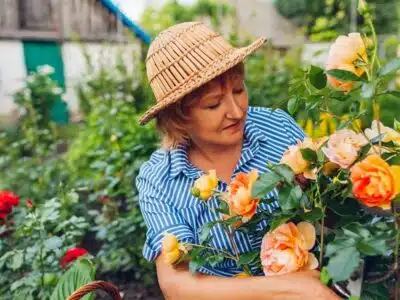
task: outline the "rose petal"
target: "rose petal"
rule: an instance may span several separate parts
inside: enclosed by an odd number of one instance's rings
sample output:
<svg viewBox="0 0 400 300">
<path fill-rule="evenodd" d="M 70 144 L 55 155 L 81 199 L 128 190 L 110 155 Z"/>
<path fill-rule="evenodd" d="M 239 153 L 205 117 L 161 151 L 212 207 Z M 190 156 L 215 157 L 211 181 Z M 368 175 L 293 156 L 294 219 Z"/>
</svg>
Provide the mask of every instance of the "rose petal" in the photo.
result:
<svg viewBox="0 0 400 300">
<path fill-rule="evenodd" d="M 316 233 L 315 228 L 311 223 L 307 222 L 301 222 L 297 224 L 297 228 L 299 231 L 303 236 L 306 244 L 307 250 L 310 250 L 314 246 L 316 239 Z"/>
<path fill-rule="evenodd" d="M 319 265 L 318 259 L 317 259 L 313 253 L 309 252 L 308 255 L 308 259 L 307 264 L 302 268 L 305 270 L 312 270 L 316 269 Z"/>
</svg>

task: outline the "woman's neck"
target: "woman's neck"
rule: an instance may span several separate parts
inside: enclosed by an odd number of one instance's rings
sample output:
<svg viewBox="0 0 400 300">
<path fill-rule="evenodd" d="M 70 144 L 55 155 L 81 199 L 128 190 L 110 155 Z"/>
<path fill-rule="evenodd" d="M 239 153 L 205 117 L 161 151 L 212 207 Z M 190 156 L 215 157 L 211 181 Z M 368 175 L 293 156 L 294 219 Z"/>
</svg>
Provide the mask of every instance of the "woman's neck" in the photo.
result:
<svg viewBox="0 0 400 300">
<path fill-rule="evenodd" d="M 192 164 L 206 172 L 211 169 L 215 169 L 219 177 L 228 183 L 240 158 L 242 147 L 243 141 L 242 141 L 236 145 L 229 146 L 207 145 L 202 145 L 198 143 L 190 145 L 188 149 L 188 157 Z"/>
</svg>

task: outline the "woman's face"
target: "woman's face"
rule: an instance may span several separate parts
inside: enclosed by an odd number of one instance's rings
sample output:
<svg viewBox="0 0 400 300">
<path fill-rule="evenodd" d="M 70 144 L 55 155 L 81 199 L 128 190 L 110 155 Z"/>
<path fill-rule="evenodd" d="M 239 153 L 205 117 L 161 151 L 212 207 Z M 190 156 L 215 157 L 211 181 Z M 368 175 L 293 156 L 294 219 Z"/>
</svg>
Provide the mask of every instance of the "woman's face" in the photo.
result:
<svg viewBox="0 0 400 300">
<path fill-rule="evenodd" d="M 248 106 L 248 95 L 244 84 L 243 75 L 228 74 L 223 77 L 215 79 L 206 84 L 203 88 L 198 100 L 194 105 L 190 107 L 188 113 L 189 119 L 188 124 L 189 134 L 192 141 L 196 144 L 202 145 L 225 146 L 232 146 L 242 142 Z"/>
</svg>

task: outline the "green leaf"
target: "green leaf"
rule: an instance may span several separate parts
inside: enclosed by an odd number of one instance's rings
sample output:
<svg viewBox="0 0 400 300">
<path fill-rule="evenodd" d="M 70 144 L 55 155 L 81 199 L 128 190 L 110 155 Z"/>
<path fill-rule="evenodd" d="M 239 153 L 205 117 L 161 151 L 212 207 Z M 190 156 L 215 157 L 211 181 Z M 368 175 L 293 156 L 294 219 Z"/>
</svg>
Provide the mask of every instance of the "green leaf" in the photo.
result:
<svg viewBox="0 0 400 300">
<path fill-rule="evenodd" d="M 390 299 L 390 297 L 389 288 L 385 285 L 381 283 L 372 284 L 370 283 L 363 286 L 362 291 L 361 299 L 366 300 L 375 300 Z"/>
<path fill-rule="evenodd" d="M 327 83 L 327 77 L 322 68 L 318 67 L 312 65 L 309 74 L 309 78 L 310 82 L 315 88 L 320 90 L 321 89 L 325 88 L 325 87 Z"/>
<path fill-rule="evenodd" d="M 359 300 L 362 299 L 358 296 L 351 296 L 347 299 L 350 300 Z"/>
<path fill-rule="evenodd" d="M 398 90 L 390 90 L 379 94 L 379 95 L 383 95 L 387 94 L 388 95 L 392 95 L 396 97 L 400 98 L 400 91 Z"/>
<path fill-rule="evenodd" d="M 394 126 L 393 127 L 395 130 L 400 132 L 400 122 L 398 121 L 396 120 L 398 119 L 394 119 Z M 400 95 L 400 90 L 399 92 L 399 97 Z"/>
<path fill-rule="evenodd" d="M 328 272 L 327 267 L 323 267 L 321 270 L 320 277 L 321 282 L 325 285 L 328 285 L 332 278 L 331 277 Z"/>
<path fill-rule="evenodd" d="M 229 215 L 230 213 L 229 206 L 227 202 L 223 200 L 220 200 L 219 203 L 219 209 L 218 207 L 217 211 L 225 215 Z"/>
<path fill-rule="evenodd" d="M 309 148 L 304 148 L 306 149 L 300 149 L 302 155 L 304 160 L 312 162 L 317 162 L 318 158 L 317 153 L 313 150 Z"/>
<path fill-rule="evenodd" d="M 323 163 L 325 160 L 325 156 L 322 150 L 318 150 L 317 153 L 317 158 L 319 163 Z"/>
<path fill-rule="evenodd" d="M 222 262 L 224 259 L 224 257 L 222 255 L 218 254 L 214 255 L 212 255 L 207 257 L 206 260 L 207 264 L 213 267 L 214 267 L 218 264 Z"/>
<path fill-rule="evenodd" d="M 252 263 L 259 255 L 259 251 L 255 250 L 257 251 L 252 251 L 247 253 L 241 254 L 239 256 L 238 264 L 241 265 L 247 265 Z"/>
<path fill-rule="evenodd" d="M 12 270 L 16 270 L 20 268 L 22 268 L 21 267 L 23 263 L 23 259 L 24 255 L 23 256 L 23 251 L 19 250 L 18 249 L 12 257 L 11 262 L 9 266 Z"/>
<path fill-rule="evenodd" d="M 358 242 L 357 244 L 357 248 L 358 250 L 366 255 L 371 256 L 378 255 L 382 255 L 386 253 L 388 249 L 387 248 L 386 241 L 384 240 L 368 240 L 364 242 Z"/>
<path fill-rule="evenodd" d="M 299 102 L 299 98 L 297 97 L 291 97 L 288 102 L 287 107 L 289 114 L 294 115 L 298 108 Z"/>
<path fill-rule="evenodd" d="M 252 192 L 252 197 L 257 198 L 262 198 L 267 194 L 273 190 L 278 182 L 282 180 L 282 177 L 274 172 L 269 172 L 271 173 L 265 173 L 261 175 L 254 185 Z"/>
<path fill-rule="evenodd" d="M 351 81 L 364 81 L 364 79 L 363 78 L 356 75 L 355 73 L 348 71 L 337 69 L 333 69 L 327 71 L 328 74 L 342 81 L 346 81 L 344 82 Z"/>
<path fill-rule="evenodd" d="M 215 224 L 213 221 L 202 226 L 199 230 L 199 243 L 202 244 L 206 241 L 209 236 L 211 230 Z"/>
<path fill-rule="evenodd" d="M 54 250 L 60 248 L 62 244 L 63 243 L 61 238 L 57 236 L 53 236 L 48 239 L 44 241 L 44 245 L 46 249 L 50 250 Z"/>
<path fill-rule="evenodd" d="M 297 186 L 293 187 L 287 184 L 285 184 L 280 190 L 278 196 L 278 201 L 280 206 L 283 211 L 287 211 L 292 209 L 297 208 L 300 206 L 300 200 L 302 199 L 303 193 L 303 192 L 299 186 Z"/>
<path fill-rule="evenodd" d="M 196 273 L 197 269 L 202 265 L 199 260 L 195 259 L 189 262 L 189 270 L 191 274 L 192 272 L 192 274 Z"/>
<path fill-rule="evenodd" d="M 335 255 L 348 248 L 352 248 L 356 246 L 356 242 L 353 238 L 344 237 L 338 238 L 337 236 L 334 240 L 327 244 L 325 254 L 325 256 L 330 257 Z"/>
<path fill-rule="evenodd" d="M 310 212 L 305 213 L 302 215 L 302 219 L 306 221 L 308 221 L 312 223 L 321 219 L 324 217 L 324 213 L 322 209 L 320 208 L 315 208 Z"/>
<path fill-rule="evenodd" d="M 379 76 L 384 76 L 395 72 L 400 69 L 400 58 L 394 58 L 394 59 L 390 61 L 386 64 L 378 71 Z"/>
<path fill-rule="evenodd" d="M 71 294 L 79 288 L 86 284 L 91 282 L 94 280 L 95 268 L 93 264 L 89 259 L 85 258 L 80 258 L 74 263 L 60 279 L 50 299 L 53 300 L 64 300 L 68 298 Z M 84 300 L 94 299 L 93 293 L 92 293 L 82 298 Z"/>
<path fill-rule="evenodd" d="M 295 176 L 294 172 L 293 172 L 289 166 L 282 164 L 278 164 L 280 165 L 272 165 L 270 166 L 271 170 L 282 177 L 287 183 L 292 184 L 293 184 Z"/>
<path fill-rule="evenodd" d="M 338 253 L 334 256 L 330 258 L 327 266 L 327 270 L 331 277 L 334 282 L 342 281 L 348 279 L 360 264 L 360 254 L 355 247 L 349 247 L 343 249 Z"/>
<path fill-rule="evenodd" d="M 271 231 L 275 229 L 281 225 L 282 224 L 286 223 L 295 216 L 295 213 L 282 213 L 274 216 L 274 217 L 270 224 L 270 229 Z"/>
</svg>

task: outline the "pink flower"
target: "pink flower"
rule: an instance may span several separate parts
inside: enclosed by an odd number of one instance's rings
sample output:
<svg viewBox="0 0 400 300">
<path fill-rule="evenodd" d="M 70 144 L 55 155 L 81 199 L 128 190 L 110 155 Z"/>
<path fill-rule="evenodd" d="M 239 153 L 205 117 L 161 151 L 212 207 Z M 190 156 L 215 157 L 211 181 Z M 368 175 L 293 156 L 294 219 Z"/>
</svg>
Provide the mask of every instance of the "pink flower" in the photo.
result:
<svg viewBox="0 0 400 300">
<path fill-rule="evenodd" d="M 353 130 L 344 129 L 336 132 L 330 136 L 327 145 L 322 150 L 329 160 L 334 163 L 345 169 L 349 167 L 354 163 L 358 156 L 360 148 L 366 144 L 366 139 L 360 134 L 356 134 Z"/>
<path fill-rule="evenodd" d="M 359 33 L 351 33 L 347 36 L 339 36 L 331 47 L 325 64 L 326 70 L 337 69 L 348 71 L 360 76 L 364 74 L 366 68 L 356 64 L 357 60 L 366 63 L 368 62 L 366 47 L 365 42 L 369 44 L 369 41 L 364 41 Z M 354 82 L 344 82 L 329 75 L 328 76 L 328 81 L 333 87 L 338 88 L 345 92 L 349 92 L 353 88 Z"/>
<path fill-rule="evenodd" d="M 291 222 L 286 224 L 281 225 L 271 232 L 267 233 L 264 237 L 262 243 L 260 256 L 265 276 L 271 276 L 280 275 L 307 269 L 314 269 L 318 267 L 318 262 L 314 255 L 308 251 L 314 246 L 316 237 L 315 233 L 315 229 L 312 224 L 305 222 L 300 222 L 297 226 Z"/>
</svg>

